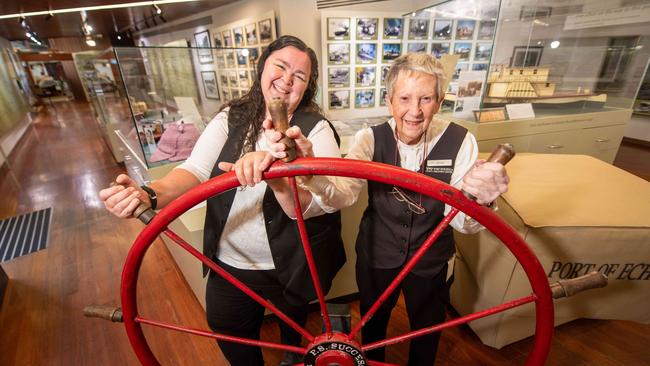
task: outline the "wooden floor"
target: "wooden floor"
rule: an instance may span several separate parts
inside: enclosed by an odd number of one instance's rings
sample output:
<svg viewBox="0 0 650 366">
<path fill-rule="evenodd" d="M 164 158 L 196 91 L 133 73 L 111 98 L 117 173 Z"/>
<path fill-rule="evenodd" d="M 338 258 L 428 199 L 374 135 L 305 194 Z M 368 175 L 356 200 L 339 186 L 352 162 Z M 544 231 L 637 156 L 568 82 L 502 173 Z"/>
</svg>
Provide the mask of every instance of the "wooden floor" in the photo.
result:
<svg viewBox="0 0 650 366">
<path fill-rule="evenodd" d="M 131 349 L 122 325 L 83 317 L 82 308 L 88 304 L 119 305 L 119 283 L 121 270 L 128 248 L 141 228 L 138 222 L 115 219 L 106 213 L 97 197 L 97 191 L 108 184 L 122 170 L 113 160 L 101 136 L 88 105 L 80 103 L 56 103 L 56 112 L 50 107 L 35 117 L 34 123 L 0 172 L 0 219 L 53 206 L 53 217 L 50 241 L 47 249 L 3 263 L 3 267 L 11 279 L 0 312 L 0 365 L 137 365 L 137 360 Z M 557 327 L 548 365 L 650 365 L 650 326 L 624 321 L 586 320 L 582 319 Z M 162 243 L 156 243 L 146 256 L 140 279 L 140 308 L 143 315 L 207 330 L 202 309 L 190 291 Z M 484 346 L 468 328 L 462 327 L 443 332 L 437 365 L 482 365 L 523 364 L 532 341 L 527 339 L 497 350 Z M 221 365 L 226 363 L 218 348 L 211 340 L 165 331 L 147 329 L 146 333 L 155 354 L 164 365 Z M 650 149 L 622 145 L 615 164 L 650 181 Z M 409 328 L 401 301 L 389 326 L 389 334 L 401 334 Z M 405 364 L 407 344 L 389 347 L 387 361 Z M 272 319 L 264 325 L 263 337 L 277 337 L 277 327 Z M 282 355 L 278 352 L 264 351 L 267 363 L 275 366 Z M 321 327 L 317 314 L 312 314 L 307 327 L 316 333 Z M 358 319 L 358 303 L 352 303 L 354 320 Z"/>
</svg>

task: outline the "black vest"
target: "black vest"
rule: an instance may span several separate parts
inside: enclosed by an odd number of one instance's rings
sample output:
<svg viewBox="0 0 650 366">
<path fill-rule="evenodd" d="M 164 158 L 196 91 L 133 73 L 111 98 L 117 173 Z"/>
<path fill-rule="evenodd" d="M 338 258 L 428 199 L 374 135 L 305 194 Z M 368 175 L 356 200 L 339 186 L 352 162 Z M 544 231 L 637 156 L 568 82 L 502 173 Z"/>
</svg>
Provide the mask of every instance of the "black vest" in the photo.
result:
<svg viewBox="0 0 650 366">
<path fill-rule="evenodd" d="M 302 304 L 317 298 L 302 246 L 297 224 L 287 216 L 276 199 L 272 190 L 268 186 L 263 199 L 263 213 L 266 230 L 275 267 L 280 281 L 285 287 L 284 293 L 286 298 L 293 303 Z M 305 220 L 313 255 L 324 292 L 328 293 L 333 278 L 346 261 L 341 232 L 340 212 L 326 214 Z M 233 189 L 207 199 L 207 211 L 204 229 L 203 254 L 213 260 L 237 189 Z M 220 161 L 233 162 L 239 158 L 240 152 L 236 151 L 237 137 L 243 132 L 243 127 L 239 127 L 229 120 L 229 129 L 228 138 L 214 166 L 210 178 L 215 177 L 225 173 L 216 166 Z M 324 117 L 317 113 L 296 111 L 290 124 L 299 126 L 305 137 Z M 337 133 L 330 124 L 338 144 L 340 142 Z M 204 276 L 208 273 L 208 268 L 203 266 Z"/>
<path fill-rule="evenodd" d="M 445 204 L 422 194 L 422 206 L 426 208 L 426 213 L 419 215 L 412 213 L 404 202 L 399 202 L 390 192 L 393 187 L 382 183 L 368 181 L 369 201 L 361 222 L 356 244 L 356 249 L 359 260 L 365 261 L 370 267 L 382 269 L 397 268 L 403 266 L 413 255 L 443 218 Z M 427 166 L 426 161 L 424 174 L 446 183 L 450 182 L 457 154 L 467 133 L 466 129 L 451 122 L 439 140 L 425 159 L 428 160 L 451 159 L 451 165 L 443 167 Z M 433 245 L 413 269 L 412 273 L 429 278 L 434 277 L 442 268 L 455 252 L 452 229 L 448 226 Z M 374 138 L 374 150 L 373 161 L 395 165 L 396 143 L 393 131 L 388 123 L 372 127 Z M 401 190 L 419 203 L 420 195 L 405 189 Z M 400 159 L 398 155 L 397 160 L 399 166 Z"/>
</svg>

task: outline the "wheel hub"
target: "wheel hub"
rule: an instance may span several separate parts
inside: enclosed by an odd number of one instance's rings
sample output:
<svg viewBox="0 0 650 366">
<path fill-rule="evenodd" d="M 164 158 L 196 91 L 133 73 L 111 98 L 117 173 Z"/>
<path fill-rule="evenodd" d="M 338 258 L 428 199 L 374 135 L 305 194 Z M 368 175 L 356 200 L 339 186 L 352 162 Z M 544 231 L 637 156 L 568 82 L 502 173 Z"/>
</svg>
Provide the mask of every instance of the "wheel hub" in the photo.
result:
<svg viewBox="0 0 650 366">
<path fill-rule="evenodd" d="M 330 336 L 324 335 L 318 336 L 308 347 L 309 349 L 304 358 L 304 366 L 363 366 L 367 365 L 366 359 L 361 349 L 360 345 L 356 342 L 346 339 L 345 335 L 341 333 L 335 333 Z"/>
</svg>

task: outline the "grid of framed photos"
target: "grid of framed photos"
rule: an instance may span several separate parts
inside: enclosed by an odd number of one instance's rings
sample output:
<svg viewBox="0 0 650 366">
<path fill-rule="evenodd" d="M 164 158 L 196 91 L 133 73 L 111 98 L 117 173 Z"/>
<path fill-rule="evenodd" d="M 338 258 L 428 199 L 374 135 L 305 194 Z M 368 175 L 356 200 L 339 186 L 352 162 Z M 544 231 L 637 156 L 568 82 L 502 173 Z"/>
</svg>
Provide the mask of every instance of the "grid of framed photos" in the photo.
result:
<svg viewBox="0 0 650 366">
<path fill-rule="evenodd" d="M 329 110 L 348 109 L 365 109 L 385 106 L 383 81 L 391 62 L 403 53 L 403 46 L 402 42 L 404 19 L 398 15 L 394 17 L 381 17 L 377 16 L 365 17 L 325 17 L 327 43 L 325 57 L 327 81 L 326 105 Z"/>
<path fill-rule="evenodd" d="M 450 89 L 462 70 L 487 70 L 492 53 L 493 40 L 497 21 L 486 20 L 433 18 L 427 11 L 413 17 L 389 16 L 334 16 L 340 13 L 323 14 L 323 39 L 326 40 L 323 50 L 323 60 L 327 81 L 324 85 L 326 109 L 332 111 L 337 110 L 379 108 L 385 106 L 385 91 L 384 80 L 387 71 L 394 59 L 405 53 L 424 52 L 440 57 L 446 54 L 459 54 L 460 58 L 450 84 Z"/>
<path fill-rule="evenodd" d="M 244 95 L 250 88 L 253 82 L 257 68 L 257 63 L 262 52 L 276 37 L 275 20 L 273 13 L 268 13 L 263 15 L 258 19 L 234 22 L 229 25 L 218 28 L 213 31 L 213 42 L 216 47 L 223 47 L 216 51 L 214 56 L 217 67 L 217 80 L 221 94 L 221 99 L 224 103 Z"/>
</svg>

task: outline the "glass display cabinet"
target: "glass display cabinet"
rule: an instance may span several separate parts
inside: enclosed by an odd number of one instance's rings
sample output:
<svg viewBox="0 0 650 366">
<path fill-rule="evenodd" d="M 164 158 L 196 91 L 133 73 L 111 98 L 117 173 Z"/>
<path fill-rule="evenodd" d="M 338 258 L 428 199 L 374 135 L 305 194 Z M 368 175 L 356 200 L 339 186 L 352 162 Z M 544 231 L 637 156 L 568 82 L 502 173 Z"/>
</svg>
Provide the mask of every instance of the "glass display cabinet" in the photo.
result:
<svg viewBox="0 0 650 366">
<path fill-rule="evenodd" d="M 117 162 L 123 162 L 124 158 L 121 147 L 121 143 L 114 131 L 127 128 L 130 124 L 129 120 L 128 105 L 124 97 L 125 93 L 112 48 L 104 51 L 90 51 L 74 53 L 73 57 L 74 63 L 83 85 L 86 96 L 91 105 L 93 113 L 105 140 L 113 156 Z"/>
<path fill-rule="evenodd" d="M 464 125 L 477 137 L 481 151 L 491 151 L 498 143 L 511 142 L 519 152 L 588 154 L 611 163 L 615 156 L 634 105 L 635 99 L 650 57 L 650 18 L 642 15 L 650 13 L 650 3 L 630 0 L 624 8 L 604 1 L 577 0 L 566 4 L 541 4 L 531 1 L 514 2 L 453 0 L 411 14 L 411 18 L 429 19 L 433 26 L 432 39 L 445 38 L 441 46 L 432 47 L 432 54 L 439 49 L 459 56 L 445 99 L 445 105 L 439 117 Z"/>
<path fill-rule="evenodd" d="M 223 48 L 147 47 L 114 47 L 114 54 L 123 82 L 129 123 L 121 125 L 116 132 L 131 157 L 149 174 L 143 177 L 143 181 L 157 178 L 188 157 L 196 141 L 206 125 L 218 112 L 224 103 L 245 93 L 252 83 L 259 52 L 252 52 L 248 49 Z"/>
</svg>

